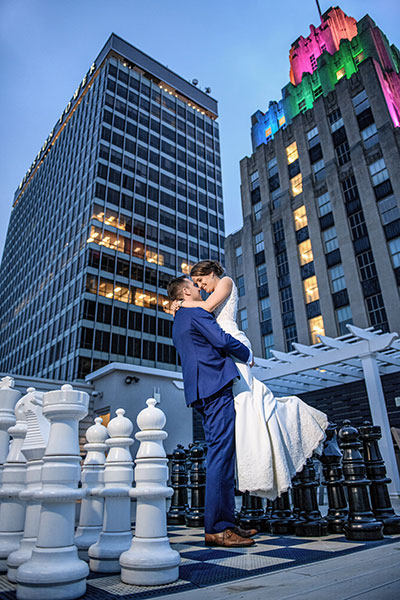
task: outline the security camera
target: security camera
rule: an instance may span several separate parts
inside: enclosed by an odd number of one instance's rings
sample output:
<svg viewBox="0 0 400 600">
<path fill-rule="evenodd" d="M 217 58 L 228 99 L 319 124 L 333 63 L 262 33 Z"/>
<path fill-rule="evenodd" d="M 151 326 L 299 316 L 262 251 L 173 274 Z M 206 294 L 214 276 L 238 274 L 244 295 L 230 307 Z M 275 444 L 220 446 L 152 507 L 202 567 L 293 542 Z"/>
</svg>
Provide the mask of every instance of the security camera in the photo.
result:
<svg viewBox="0 0 400 600">
<path fill-rule="evenodd" d="M 133 382 L 137 383 L 141 379 L 136 376 L 126 376 L 124 382 L 125 380 L 125 384 L 129 385 L 130 384 Z"/>
<path fill-rule="evenodd" d="M 95 398 L 102 398 L 103 396 L 103 392 L 99 391 L 93 391 L 92 393 L 92 397 Z"/>
</svg>

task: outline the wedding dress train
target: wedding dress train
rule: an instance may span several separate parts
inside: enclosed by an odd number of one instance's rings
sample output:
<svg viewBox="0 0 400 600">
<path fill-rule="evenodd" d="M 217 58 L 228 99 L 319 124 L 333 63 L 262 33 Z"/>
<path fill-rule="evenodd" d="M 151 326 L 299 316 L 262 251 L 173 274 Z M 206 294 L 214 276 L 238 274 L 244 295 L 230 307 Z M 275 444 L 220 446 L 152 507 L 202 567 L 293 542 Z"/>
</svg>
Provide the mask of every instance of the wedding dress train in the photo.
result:
<svg viewBox="0 0 400 600">
<path fill-rule="evenodd" d="M 252 376 L 251 369 L 242 363 L 236 363 L 241 375 L 240 379 L 234 383 L 233 388 L 236 416 L 236 424 L 235 428 L 238 488 L 241 492 L 248 491 L 253 495 L 273 500 L 291 487 L 291 479 L 303 466 L 308 458 L 316 451 L 321 450 L 328 422 L 327 415 L 308 405 L 296 396 L 276 398 L 266 385 Z M 238 297 L 234 284 L 231 294 L 214 312 L 218 323 L 224 330 L 250 348 L 250 342 L 243 332 L 239 330 L 236 320 Z"/>
</svg>

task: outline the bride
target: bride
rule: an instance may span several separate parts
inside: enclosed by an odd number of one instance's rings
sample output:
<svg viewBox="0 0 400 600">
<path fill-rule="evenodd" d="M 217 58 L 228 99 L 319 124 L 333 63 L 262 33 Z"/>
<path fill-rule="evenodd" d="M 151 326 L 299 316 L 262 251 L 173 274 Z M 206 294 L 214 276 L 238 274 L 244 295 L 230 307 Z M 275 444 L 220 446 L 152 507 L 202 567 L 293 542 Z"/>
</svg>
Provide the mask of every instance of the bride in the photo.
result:
<svg viewBox="0 0 400 600">
<path fill-rule="evenodd" d="M 233 385 L 236 419 L 235 431 L 238 489 L 243 492 L 273 500 L 291 487 L 291 480 L 297 472 L 301 470 L 306 461 L 321 445 L 325 437 L 325 430 L 328 424 L 327 416 L 319 410 L 311 407 L 295 396 L 276 398 L 265 384 L 253 377 L 250 368 L 243 363 L 235 362 L 241 376 Z M 237 326 L 236 319 L 238 296 L 236 287 L 232 279 L 224 275 L 224 268 L 216 261 L 205 260 L 198 263 L 192 268 L 190 274 L 194 283 L 209 295 L 205 301 L 180 301 L 173 304 L 172 308 L 176 310 L 180 307 L 200 307 L 214 314 L 221 328 L 251 349 L 251 345 L 247 337 Z"/>
</svg>

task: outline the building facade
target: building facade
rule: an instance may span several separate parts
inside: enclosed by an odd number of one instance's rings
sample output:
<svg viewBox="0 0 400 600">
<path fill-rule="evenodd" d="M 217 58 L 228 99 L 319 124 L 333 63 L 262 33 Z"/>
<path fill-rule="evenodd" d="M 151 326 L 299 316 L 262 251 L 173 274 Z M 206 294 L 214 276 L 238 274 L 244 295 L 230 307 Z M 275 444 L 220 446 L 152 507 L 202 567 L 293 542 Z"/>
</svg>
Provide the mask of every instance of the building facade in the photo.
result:
<svg viewBox="0 0 400 600">
<path fill-rule="evenodd" d="M 165 287 L 171 277 L 188 272 L 191 264 L 205 257 L 223 261 L 224 224 L 222 198 L 217 103 L 212 97 L 120 38 L 112 34 L 72 97 L 20 185 L 15 195 L 0 272 L 0 371 L 31 376 L 75 380 L 113 361 L 177 370 L 177 359 L 171 338 L 172 319 Z"/>
<path fill-rule="evenodd" d="M 321 16 L 321 26 L 311 28 L 309 37 L 296 39 L 290 51 L 290 82 L 283 90 L 283 98 L 278 102 L 271 102 L 266 114 L 258 110 L 252 117 L 253 154 L 240 162 L 243 228 L 227 238 L 225 246 L 227 271 L 233 274 L 239 290 L 239 320 L 252 342 L 256 355 L 269 358 L 272 350 L 292 351 L 294 341 L 306 344 L 318 343 L 318 333 L 334 337 L 348 333 L 346 323 L 352 323 L 363 328 L 372 327 L 385 331 L 400 331 L 400 74 L 400 54 L 368 15 L 358 22 L 344 14 L 340 8 L 332 8 Z"/>
</svg>

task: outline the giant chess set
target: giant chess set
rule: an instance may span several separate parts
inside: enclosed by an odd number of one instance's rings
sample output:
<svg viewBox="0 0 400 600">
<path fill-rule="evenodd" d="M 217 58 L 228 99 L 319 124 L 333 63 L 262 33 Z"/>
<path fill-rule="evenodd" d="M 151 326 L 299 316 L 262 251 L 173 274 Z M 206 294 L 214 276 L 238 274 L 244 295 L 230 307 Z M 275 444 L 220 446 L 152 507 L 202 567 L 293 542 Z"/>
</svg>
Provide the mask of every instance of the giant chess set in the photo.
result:
<svg viewBox="0 0 400 600">
<path fill-rule="evenodd" d="M 24 397 L 14 388 L 12 378 L 7 377 L 0 381 L 0 567 L 0 597 L 5 600 L 65 600 L 79 598 L 106 599 L 156 596 L 219 583 L 353 552 L 374 544 L 390 544 L 400 532 L 400 518 L 393 510 L 387 488 L 389 481 L 379 449 L 380 427 L 365 423 L 358 432 L 347 420 L 336 436 L 337 426 L 328 427 L 323 453 L 319 458 L 328 495 L 329 512 L 323 517 L 318 507 L 315 462 L 310 458 L 294 479 L 292 490 L 272 502 L 243 493 L 237 516 L 238 527 L 258 529 L 257 543 L 249 548 L 205 548 L 203 527 L 206 472 L 206 448 L 196 442 L 186 451 L 181 445 L 168 460 L 162 443 L 167 437 L 165 416 L 151 397 L 137 417 L 139 449 L 134 462 L 130 452 L 134 425 L 119 408 L 106 429 L 98 416 L 86 432 L 85 457 L 80 456 L 78 425 L 88 412 L 89 396 L 67 384 L 46 394 L 29 387 Z"/>
</svg>

